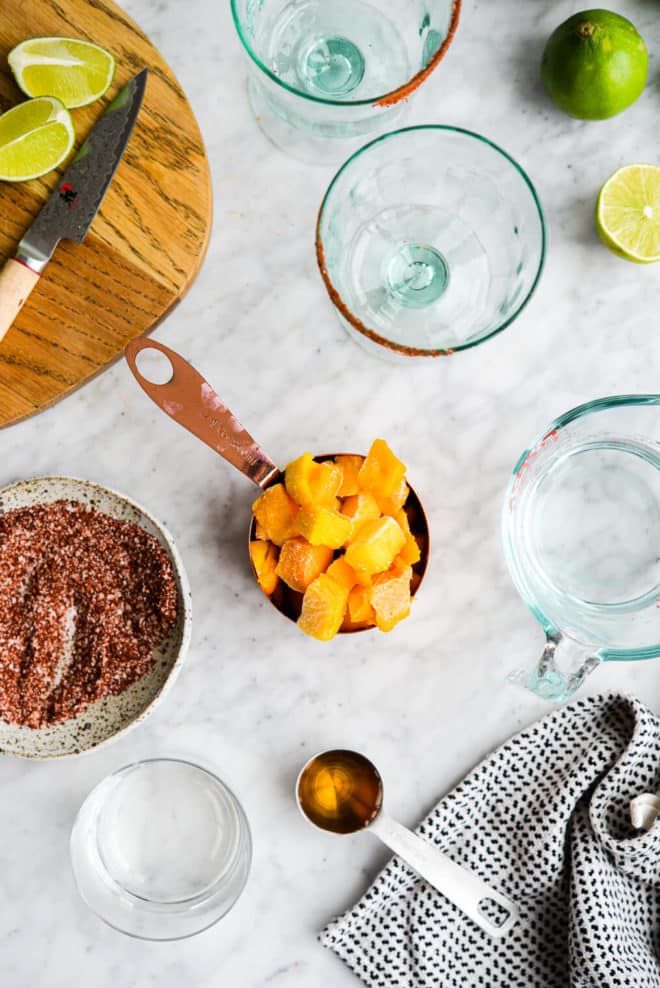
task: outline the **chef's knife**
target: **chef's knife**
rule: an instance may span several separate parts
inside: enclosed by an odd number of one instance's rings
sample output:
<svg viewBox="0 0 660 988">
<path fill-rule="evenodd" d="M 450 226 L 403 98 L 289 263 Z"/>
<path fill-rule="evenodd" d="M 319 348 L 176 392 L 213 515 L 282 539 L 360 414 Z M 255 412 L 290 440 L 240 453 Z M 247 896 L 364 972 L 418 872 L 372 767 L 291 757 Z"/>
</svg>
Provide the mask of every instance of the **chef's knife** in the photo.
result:
<svg viewBox="0 0 660 988">
<path fill-rule="evenodd" d="M 8 260 L 0 272 L 0 341 L 4 337 L 39 278 L 60 240 L 67 239 L 82 243 L 100 207 L 125 150 L 142 103 L 147 77 L 146 67 L 124 86 L 92 129 L 51 195 L 20 242 L 15 257 Z"/>
</svg>

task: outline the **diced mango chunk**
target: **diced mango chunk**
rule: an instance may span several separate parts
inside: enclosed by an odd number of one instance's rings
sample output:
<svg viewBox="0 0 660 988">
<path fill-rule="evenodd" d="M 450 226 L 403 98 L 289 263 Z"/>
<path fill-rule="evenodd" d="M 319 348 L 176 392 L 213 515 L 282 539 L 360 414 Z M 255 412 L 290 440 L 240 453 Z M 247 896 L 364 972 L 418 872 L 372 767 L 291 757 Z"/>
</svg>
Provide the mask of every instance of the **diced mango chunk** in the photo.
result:
<svg viewBox="0 0 660 988">
<path fill-rule="evenodd" d="M 339 549 L 351 533 L 351 521 L 339 513 L 326 508 L 319 508 L 305 508 L 301 509 L 297 518 L 297 527 L 300 534 L 312 544 L 326 546 L 332 549 Z"/>
<path fill-rule="evenodd" d="M 290 497 L 301 507 L 334 506 L 334 501 L 340 489 L 342 481 L 342 468 L 330 460 L 318 464 L 309 453 L 305 453 L 286 467 L 285 480 L 286 489 Z"/>
<path fill-rule="evenodd" d="M 268 597 L 273 594 L 278 584 L 276 569 L 278 562 L 278 548 L 270 542 L 264 541 L 251 541 L 250 546 L 250 557 L 255 570 L 260 588 Z"/>
<path fill-rule="evenodd" d="M 385 441 L 377 438 L 373 443 L 365 460 L 359 472 L 358 478 L 361 488 L 381 497 L 391 497 L 400 488 L 401 482 L 405 479 L 406 467 L 393 453 Z"/>
<path fill-rule="evenodd" d="M 409 497 L 410 490 L 404 478 L 393 493 L 389 496 L 375 496 L 381 513 L 395 517 L 397 512 L 403 507 Z"/>
<path fill-rule="evenodd" d="M 357 583 L 357 575 L 352 567 L 348 565 L 343 557 L 337 559 L 327 568 L 326 573 L 349 592 Z"/>
<path fill-rule="evenodd" d="M 412 574 L 412 568 L 407 566 L 401 572 L 398 567 L 388 572 L 375 577 L 370 593 L 370 601 L 375 613 L 376 624 L 379 629 L 386 632 L 391 631 L 398 623 L 409 615 L 411 602 L 410 585 Z"/>
<path fill-rule="evenodd" d="M 359 493 L 360 487 L 358 479 L 358 475 L 364 461 L 364 456 L 344 454 L 336 456 L 335 461 L 342 469 L 342 482 L 339 491 L 339 496 L 343 498 Z"/>
<path fill-rule="evenodd" d="M 299 592 L 303 593 L 314 579 L 327 569 L 333 558 L 333 550 L 323 545 L 313 545 L 303 538 L 297 537 L 286 541 L 282 547 L 276 571 L 277 575 L 290 587 Z"/>
<path fill-rule="evenodd" d="M 405 564 L 414 565 L 421 559 L 421 551 L 417 541 L 411 531 L 407 514 L 405 510 L 401 509 L 393 516 L 404 533 L 406 541 L 398 557 L 397 558 L 402 560 Z"/>
<path fill-rule="evenodd" d="M 370 574 L 381 573 L 388 569 L 405 544 L 405 536 L 397 522 L 391 517 L 385 516 L 381 518 L 366 522 L 359 529 L 354 539 L 347 548 L 345 555 L 346 562 L 355 569 Z"/>
<path fill-rule="evenodd" d="M 262 534 L 276 545 L 280 546 L 288 539 L 297 535 L 296 521 L 299 509 L 295 502 L 290 498 L 282 484 L 278 483 L 267 489 L 253 504 L 253 511 Z"/>
<path fill-rule="evenodd" d="M 256 521 L 255 528 L 255 538 L 258 540 L 269 540 L 265 529 L 260 522 Z"/>
<path fill-rule="evenodd" d="M 321 641 L 329 641 L 335 636 L 342 626 L 347 603 L 348 591 L 335 580 L 326 574 L 322 574 L 310 584 L 304 595 L 301 613 L 297 623 L 304 633 Z"/>
<path fill-rule="evenodd" d="M 375 622 L 375 613 L 370 600 L 371 586 L 367 587 L 357 585 L 352 588 L 348 597 L 348 608 L 347 612 L 351 622 L 356 625 L 373 625 Z"/>
<path fill-rule="evenodd" d="M 367 492 L 362 492 L 355 495 L 352 495 L 344 499 L 340 512 L 351 520 L 351 530 L 348 538 L 345 544 L 348 544 L 354 537 L 362 524 L 367 521 L 379 518 L 381 514 L 376 498 L 371 494 Z"/>
</svg>

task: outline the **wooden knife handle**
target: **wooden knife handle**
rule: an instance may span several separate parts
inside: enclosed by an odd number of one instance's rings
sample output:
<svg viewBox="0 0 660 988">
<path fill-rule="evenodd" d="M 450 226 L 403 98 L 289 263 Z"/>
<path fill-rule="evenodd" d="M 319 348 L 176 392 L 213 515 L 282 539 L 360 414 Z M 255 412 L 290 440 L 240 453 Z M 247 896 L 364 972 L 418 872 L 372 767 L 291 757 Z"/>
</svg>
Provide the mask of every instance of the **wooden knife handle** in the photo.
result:
<svg viewBox="0 0 660 988">
<path fill-rule="evenodd" d="M 20 310 L 39 279 L 39 275 L 17 259 L 11 257 L 0 271 L 0 341 L 2 340 L 13 323 Z"/>
</svg>

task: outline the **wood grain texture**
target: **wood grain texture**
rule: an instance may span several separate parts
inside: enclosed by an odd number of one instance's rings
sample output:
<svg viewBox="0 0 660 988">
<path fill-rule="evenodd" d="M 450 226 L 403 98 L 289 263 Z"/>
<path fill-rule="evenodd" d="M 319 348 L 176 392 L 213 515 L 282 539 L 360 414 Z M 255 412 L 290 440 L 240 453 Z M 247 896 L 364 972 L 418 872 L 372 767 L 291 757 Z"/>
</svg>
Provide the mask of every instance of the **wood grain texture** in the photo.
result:
<svg viewBox="0 0 660 988">
<path fill-rule="evenodd" d="M 26 38 L 40 36 L 80 37 L 106 47 L 117 60 L 117 76 L 105 97 L 92 105 L 72 111 L 78 146 L 118 90 L 144 65 L 150 70 L 143 105 L 122 161 L 99 212 L 82 246 L 63 240 L 0 346 L 0 427 L 13 424 L 57 402 L 117 360 L 128 341 L 153 329 L 183 296 L 203 263 L 211 226 L 211 187 L 207 160 L 199 130 L 186 98 L 168 66 L 140 29 L 110 0 L 0 0 L 0 112 L 4 112 L 23 98 L 5 61 L 9 50 Z M 0 265 L 14 255 L 19 240 L 55 186 L 61 171 L 27 183 L 0 183 Z"/>
</svg>

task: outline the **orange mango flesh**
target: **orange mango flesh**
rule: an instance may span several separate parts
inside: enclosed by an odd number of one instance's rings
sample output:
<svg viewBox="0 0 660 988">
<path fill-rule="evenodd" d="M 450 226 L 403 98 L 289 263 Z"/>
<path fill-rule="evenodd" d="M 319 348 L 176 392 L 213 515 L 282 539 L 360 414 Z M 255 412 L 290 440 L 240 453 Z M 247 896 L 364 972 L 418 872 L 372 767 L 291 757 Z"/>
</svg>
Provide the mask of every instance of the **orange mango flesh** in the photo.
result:
<svg viewBox="0 0 660 988">
<path fill-rule="evenodd" d="M 355 537 L 346 550 L 346 562 L 357 570 L 372 575 L 378 574 L 388 569 L 405 544 L 406 538 L 399 525 L 394 519 L 388 516 L 384 516 L 380 518 L 366 522 L 360 527 Z"/>
<path fill-rule="evenodd" d="M 412 578 L 412 567 L 405 567 L 400 573 L 397 567 L 391 571 L 375 577 L 370 593 L 370 602 L 375 612 L 376 624 L 380 630 L 389 632 L 402 620 L 409 615 L 411 602 L 410 593 L 410 582 Z"/>
<path fill-rule="evenodd" d="M 285 541 L 297 534 L 296 519 L 299 512 L 298 505 L 290 498 L 282 484 L 278 483 L 267 489 L 253 504 L 253 513 L 265 538 L 278 546 L 282 546 Z"/>
<path fill-rule="evenodd" d="M 303 594 L 298 624 L 304 633 L 321 641 L 330 641 L 340 630 L 351 631 L 375 626 L 388 632 L 410 612 L 412 567 L 421 558 L 420 547 L 412 532 L 404 507 L 410 492 L 405 477 L 405 467 L 383 440 L 376 439 L 366 457 L 345 454 L 318 464 L 308 452 L 294 461 L 285 470 L 285 481 L 268 489 L 254 504 L 257 540 L 250 545 L 250 553 L 261 588 L 271 596 L 284 593 Z"/>
<path fill-rule="evenodd" d="M 334 550 L 342 547 L 351 530 L 351 522 L 341 514 L 324 507 L 317 508 L 301 508 L 297 518 L 297 528 L 299 533 L 312 544 L 327 546 Z"/>
<path fill-rule="evenodd" d="M 339 496 L 342 498 L 351 496 L 359 493 L 360 487 L 358 479 L 358 475 L 364 461 L 364 457 L 350 454 L 336 456 L 335 461 L 342 469 L 342 482 L 339 491 Z"/>
<path fill-rule="evenodd" d="M 406 467 L 392 452 L 384 440 L 376 439 L 371 447 L 364 463 L 359 471 L 358 478 L 361 489 L 369 491 L 380 497 L 392 497 L 405 479 Z"/>
<path fill-rule="evenodd" d="M 312 582 L 305 592 L 301 613 L 297 623 L 303 632 L 321 641 L 328 641 L 335 637 L 342 625 L 347 603 L 348 591 L 327 574 L 322 574 Z"/>
<path fill-rule="evenodd" d="M 278 563 L 278 549 L 272 543 L 263 541 L 251 541 L 250 546 L 250 557 L 255 570 L 260 588 L 268 597 L 273 594 L 278 584 L 278 577 L 276 570 Z"/>
<path fill-rule="evenodd" d="M 324 572 L 332 561 L 334 554 L 331 548 L 321 545 L 312 545 L 305 538 L 298 537 L 286 541 L 282 547 L 277 566 L 276 573 L 288 586 L 297 591 L 303 593 L 315 578 Z"/>
</svg>

